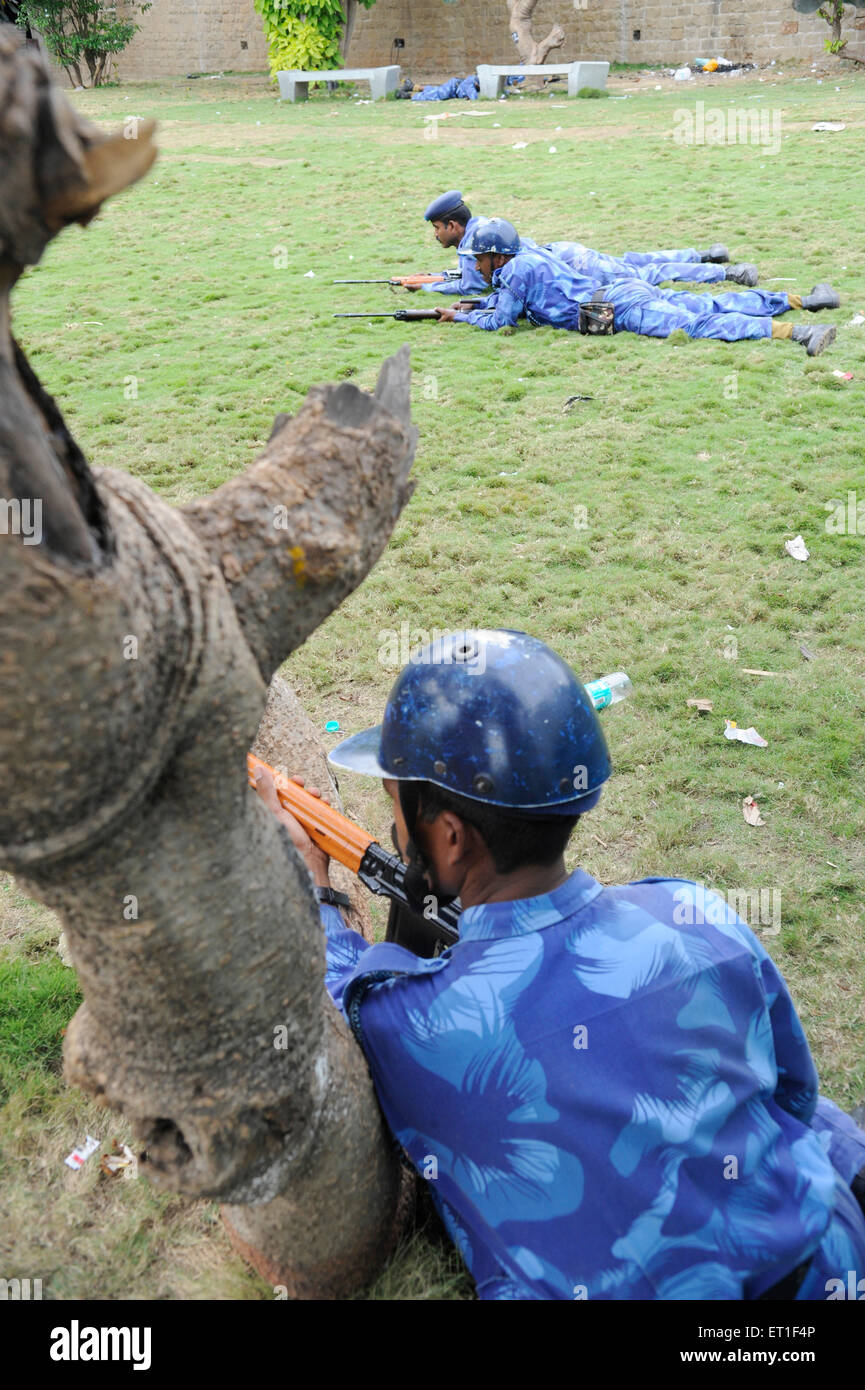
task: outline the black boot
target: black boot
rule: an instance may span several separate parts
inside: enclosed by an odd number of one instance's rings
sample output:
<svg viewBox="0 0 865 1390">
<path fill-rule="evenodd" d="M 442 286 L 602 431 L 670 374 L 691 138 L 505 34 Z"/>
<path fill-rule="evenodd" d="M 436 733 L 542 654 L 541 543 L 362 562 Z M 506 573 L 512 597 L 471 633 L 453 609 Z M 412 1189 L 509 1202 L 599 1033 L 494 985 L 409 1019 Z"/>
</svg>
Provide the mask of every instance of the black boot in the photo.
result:
<svg viewBox="0 0 865 1390">
<path fill-rule="evenodd" d="M 720 243 L 715 243 L 707 251 L 701 254 L 700 259 L 701 263 L 726 263 L 730 259 L 727 247 Z"/>
<path fill-rule="evenodd" d="M 756 286 L 758 281 L 758 268 L 754 265 L 747 262 L 729 266 L 725 269 L 725 280 L 733 282 L 746 287 L 752 288 Z"/>
<path fill-rule="evenodd" d="M 792 336 L 792 341 L 806 347 L 807 355 L 812 356 L 818 355 L 836 339 L 836 327 L 828 323 L 814 326 L 793 325 Z"/>
<path fill-rule="evenodd" d="M 802 308 L 812 312 L 817 312 L 824 309 L 835 309 L 840 307 L 840 296 L 828 283 L 822 283 L 814 286 L 811 292 L 806 296 L 802 296 Z"/>
</svg>

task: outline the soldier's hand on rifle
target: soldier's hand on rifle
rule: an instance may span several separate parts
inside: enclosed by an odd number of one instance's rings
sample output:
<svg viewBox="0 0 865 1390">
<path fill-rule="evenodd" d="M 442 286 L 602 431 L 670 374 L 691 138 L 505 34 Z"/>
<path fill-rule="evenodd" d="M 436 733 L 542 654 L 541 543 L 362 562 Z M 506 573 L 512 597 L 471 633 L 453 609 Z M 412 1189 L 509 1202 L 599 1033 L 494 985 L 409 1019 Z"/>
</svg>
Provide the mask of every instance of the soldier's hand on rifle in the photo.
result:
<svg viewBox="0 0 865 1390">
<path fill-rule="evenodd" d="M 440 322 L 454 322 L 455 308 L 447 307 L 442 307 L 436 306 L 436 312 Z"/>
<path fill-rule="evenodd" d="M 314 881 L 317 886 L 329 886 L 329 857 L 313 842 L 297 819 L 281 805 L 271 773 L 258 766 L 254 772 L 254 787 L 267 807 L 287 830 L 296 849 L 303 859 Z M 306 788 L 310 795 L 321 798 L 320 789 Z M 304 779 L 294 776 L 291 780 L 303 787 Z"/>
</svg>

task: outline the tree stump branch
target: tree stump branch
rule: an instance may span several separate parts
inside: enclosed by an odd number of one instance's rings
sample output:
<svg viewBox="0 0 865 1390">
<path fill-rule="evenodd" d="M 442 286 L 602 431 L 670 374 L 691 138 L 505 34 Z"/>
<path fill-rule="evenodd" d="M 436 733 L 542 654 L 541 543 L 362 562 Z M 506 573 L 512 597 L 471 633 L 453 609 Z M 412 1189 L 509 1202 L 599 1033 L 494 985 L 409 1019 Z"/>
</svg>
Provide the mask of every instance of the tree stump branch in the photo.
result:
<svg viewBox="0 0 865 1390">
<path fill-rule="evenodd" d="M 544 63 L 552 50 L 563 45 L 566 34 L 560 25 L 554 25 L 544 39 L 535 40 L 532 29 L 532 17 L 539 0 L 508 0 L 509 22 L 512 35 L 516 43 L 521 60 L 528 65 L 539 65 Z"/>
<path fill-rule="evenodd" d="M 272 671 L 362 579 L 381 552 L 405 499 L 416 436 L 409 423 L 407 348 L 385 363 L 374 398 L 349 385 L 316 388 L 293 421 L 283 421 L 257 464 L 212 496 L 178 511 L 126 474 L 91 469 L 12 338 L 8 295 L 25 266 L 39 260 L 51 236 L 72 220 L 90 221 L 103 199 L 141 176 L 154 157 L 149 128 L 142 142 L 105 135 L 82 120 L 52 89 L 43 60 L 0 25 L 0 493 L 6 503 L 40 505 L 40 527 L 0 535 L 0 865 L 61 918 L 85 1000 L 66 1032 L 66 1078 L 129 1116 L 141 1146 L 140 1170 L 160 1186 L 224 1201 L 231 1236 L 262 1273 L 300 1297 L 337 1297 L 371 1277 L 396 1237 L 400 1177 L 362 1054 L 324 988 L 324 943 L 309 877 L 285 833 L 247 785 L 246 754 L 257 734 Z"/>
</svg>

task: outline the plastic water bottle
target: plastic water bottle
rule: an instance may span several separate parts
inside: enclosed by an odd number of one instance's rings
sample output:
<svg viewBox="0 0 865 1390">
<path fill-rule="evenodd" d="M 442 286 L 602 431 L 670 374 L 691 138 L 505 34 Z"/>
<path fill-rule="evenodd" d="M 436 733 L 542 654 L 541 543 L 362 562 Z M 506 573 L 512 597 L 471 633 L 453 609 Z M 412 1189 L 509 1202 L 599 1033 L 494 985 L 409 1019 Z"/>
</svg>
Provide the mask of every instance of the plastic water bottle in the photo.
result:
<svg viewBox="0 0 865 1390">
<path fill-rule="evenodd" d="M 630 678 L 623 672 L 617 672 L 587 683 L 585 688 L 589 694 L 595 709 L 599 710 L 618 703 L 632 693 L 633 687 Z"/>
</svg>

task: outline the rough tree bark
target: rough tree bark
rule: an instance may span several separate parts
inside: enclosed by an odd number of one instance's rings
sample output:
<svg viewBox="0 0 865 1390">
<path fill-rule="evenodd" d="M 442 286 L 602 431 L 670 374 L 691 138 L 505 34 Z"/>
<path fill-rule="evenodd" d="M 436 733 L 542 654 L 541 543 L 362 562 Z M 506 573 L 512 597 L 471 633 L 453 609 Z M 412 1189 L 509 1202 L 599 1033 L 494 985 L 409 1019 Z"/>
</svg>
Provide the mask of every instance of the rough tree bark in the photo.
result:
<svg viewBox="0 0 865 1390">
<path fill-rule="evenodd" d="M 302 776 L 307 787 L 317 787 L 333 806 L 343 810 L 337 781 L 327 761 L 325 749 L 315 727 L 288 683 L 277 675 L 272 678 L 268 691 L 266 708 L 251 751 L 286 776 Z M 333 886 L 348 895 L 352 905 L 343 912 L 349 925 L 371 942 L 373 938 L 373 928 L 369 905 L 369 895 L 355 875 L 335 861 L 331 861 L 330 876 Z"/>
<path fill-rule="evenodd" d="M 0 25 L 0 490 L 7 520 L 40 514 L 39 528 L 7 525 L 0 541 L 0 865 L 61 916 L 85 1000 L 66 1032 L 66 1077 L 130 1117 L 142 1148 L 141 1170 L 160 1186 L 221 1200 L 234 1242 L 266 1278 L 298 1297 L 338 1296 L 363 1282 L 386 1256 L 394 1236 L 399 1180 L 363 1057 L 323 989 L 323 944 L 310 882 L 285 833 L 247 786 L 245 759 L 257 731 L 273 670 L 363 578 L 378 557 L 406 498 L 416 435 L 409 422 L 407 348 L 384 365 L 374 397 L 346 384 L 313 389 L 294 421 L 279 416 L 270 443 L 252 468 L 207 498 L 176 511 L 127 474 L 90 469 L 10 332 L 9 292 L 25 266 L 38 261 L 49 239 L 71 221 L 89 222 L 104 199 L 141 176 L 153 162 L 152 125 L 141 124 L 135 141 L 105 134 L 79 117 L 53 88 L 42 56 Z"/>
<path fill-rule="evenodd" d="M 350 47 L 356 20 L 358 5 L 357 0 L 341 0 L 345 21 L 339 44 L 339 51 L 345 65 L 347 64 L 348 54 Z"/>
<path fill-rule="evenodd" d="M 539 0 L 508 0 L 509 24 L 522 61 L 530 65 L 544 64 L 551 50 L 562 46 L 565 39 L 564 29 L 555 24 L 545 38 L 540 40 L 535 40 L 532 31 L 532 16 Z"/>
</svg>

